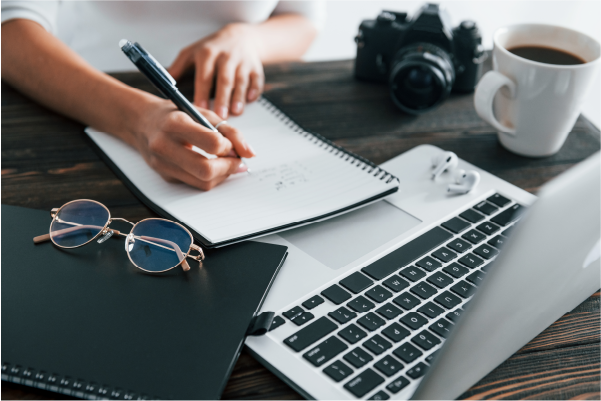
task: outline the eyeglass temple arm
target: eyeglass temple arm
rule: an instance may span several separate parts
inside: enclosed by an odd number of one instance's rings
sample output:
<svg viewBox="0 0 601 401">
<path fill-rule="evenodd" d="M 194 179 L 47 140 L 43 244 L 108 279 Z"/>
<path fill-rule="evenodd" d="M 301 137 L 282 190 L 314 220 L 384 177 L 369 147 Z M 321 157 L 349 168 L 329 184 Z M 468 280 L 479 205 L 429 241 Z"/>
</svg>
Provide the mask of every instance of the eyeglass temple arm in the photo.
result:
<svg viewBox="0 0 601 401">
<path fill-rule="evenodd" d="M 105 227 L 103 227 L 92 225 L 77 225 L 79 226 L 71 227 L 55 231 L 55 235 L 61 235 L 65 234 L 82 229 L 92 229 L 101 230 Z M 34 244 L 45 242 L 50 240 L 50 233 L 34 237 L 33 240 Z M 113 235 L 126 235 L 117 230 L 113 229 L 109 229 L 109 231 L 113 231 Z"/>
</svg>

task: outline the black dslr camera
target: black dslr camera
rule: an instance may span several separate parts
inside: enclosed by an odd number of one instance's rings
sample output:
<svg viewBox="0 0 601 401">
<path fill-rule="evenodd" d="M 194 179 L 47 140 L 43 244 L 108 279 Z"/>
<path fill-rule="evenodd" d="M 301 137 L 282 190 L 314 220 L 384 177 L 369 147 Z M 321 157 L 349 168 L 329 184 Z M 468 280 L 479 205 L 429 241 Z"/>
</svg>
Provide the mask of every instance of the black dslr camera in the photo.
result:
<svg viewBox="0 0 601 401">
<path fill-rule="evenodd" d="M 377 82 L 388 83 L 391 97 L 395 104 L 402 110 L 411 114 L 420 114 L 437 106 L 448 97 L 451 90 L 459 92 L 469 92 L 474 90 L 481 72 L 481 66 L 486 57 L 482 47 L 480 33 L 475 23 L 471 21 L 464 21 L 457 28 L 452 28 L 448 13 L 435 4 L 423 5 L 412 19 L 407 19 L 407 13 L 382 11 L 375 20 L 364 20 L 361 24 L 355 40 L 357 44 L 357 55 L 355 63 L 355 76 L 359 79 Z"/>
</svg>

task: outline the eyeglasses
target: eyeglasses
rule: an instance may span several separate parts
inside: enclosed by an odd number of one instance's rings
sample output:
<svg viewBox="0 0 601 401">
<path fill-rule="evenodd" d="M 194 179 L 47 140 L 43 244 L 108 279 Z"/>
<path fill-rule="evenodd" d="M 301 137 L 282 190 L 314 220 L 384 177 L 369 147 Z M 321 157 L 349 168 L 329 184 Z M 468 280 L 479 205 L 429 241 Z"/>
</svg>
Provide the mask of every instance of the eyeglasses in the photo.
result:
<svg viewBox="0 0 601 401">
<path fill-rule="evenodd" d="M 49 234 L 38 236 L 33 239 L 35 244 L 50 240 L 57 246 L 61 248 L 76 248 L 85 245 L 98 238 L 98 243 L 102 243 L 114 235 L 120 235 L 125 237 L 125 249 L 130 260 L 134 265 L 145 272 L 154 273 L 161 273 L 172 269 L 180 265 L 185 272 L 191 269 L 185 258 L 190 258 L 198 261 L 201 268 L 204 254 L 201 248 L 193 243 L 193 238 L 190 232 L 179 223 L 159 218 L 149 218 L 134 224 L 122 218 L 112 218 L 107 207 L 97 201 L 82 199 L 69 202 L 60 207 L 51 210 L 52 221 L 50 225 Z M 130 233 L 126 234 L 109 227 L 109 223 L 116 220 L 127 222 L 133 226 Z M 191 256 L 190 251 L 196 251 L 199 255 Z"/>
</svg>

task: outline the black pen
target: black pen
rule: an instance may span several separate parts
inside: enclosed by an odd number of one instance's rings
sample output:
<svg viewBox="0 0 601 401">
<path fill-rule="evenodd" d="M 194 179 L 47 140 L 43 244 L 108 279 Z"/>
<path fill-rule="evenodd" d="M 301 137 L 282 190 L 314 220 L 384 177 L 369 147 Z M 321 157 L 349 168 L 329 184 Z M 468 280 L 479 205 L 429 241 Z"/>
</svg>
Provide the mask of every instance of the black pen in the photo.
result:
<svg viewBox="0 0 601 401">
<path fill-rule="evenodd" d="M 144 50 L 142 46 L 138 43 L 132 43 L 126 39 L 122 39 L 119 43 L 120 48 L 125 54 L 162 94 L 174 102 L 179 109 L 187 114 L 198 123 L 215 132 L 219 132 L 178 90 L 174 79 L 158 62 L 154 57 Z"/>
</svg>

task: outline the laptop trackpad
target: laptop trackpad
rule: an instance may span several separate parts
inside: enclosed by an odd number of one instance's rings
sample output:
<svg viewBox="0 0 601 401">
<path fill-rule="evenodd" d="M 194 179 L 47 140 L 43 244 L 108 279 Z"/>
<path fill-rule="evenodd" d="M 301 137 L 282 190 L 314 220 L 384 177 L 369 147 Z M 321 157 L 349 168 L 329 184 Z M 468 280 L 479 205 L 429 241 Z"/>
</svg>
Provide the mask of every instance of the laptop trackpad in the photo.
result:
<svg viewBox="0 0 601 401">
<path fill-rule="evenodd" d="M 419 224 L 421 221 L 402 210 L 385 201 L 381 201 L 352 212 L 321 222 L 282 232 L 279 235 L 318 261 L 334 270 L 343 267 L 374 250 L 380 246 Z"/>
</svg>

